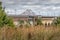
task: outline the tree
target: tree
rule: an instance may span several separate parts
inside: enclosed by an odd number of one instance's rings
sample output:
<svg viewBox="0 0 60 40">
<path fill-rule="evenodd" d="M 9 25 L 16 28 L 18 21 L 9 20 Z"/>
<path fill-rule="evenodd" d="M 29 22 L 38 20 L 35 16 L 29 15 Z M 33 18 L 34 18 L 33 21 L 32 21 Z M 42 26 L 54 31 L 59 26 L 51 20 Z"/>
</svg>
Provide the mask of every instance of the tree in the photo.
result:
<svg viewBox="0 0 60 40">
<path fill-rule="evenodd" d="M 37 25 L 42 25 L 42 22 L 40 17 L 38 20 L 37 18 Z"/>
<path fill-rule="evenodd" d="M 14 26 L 13 21 L 12 22 L 11 18 L 7 17 L 7 16 L 3 9 L 2 8 L 2 3 L 0 1 L 0 27 L 4 26 L 5 25 L 10 26 Z"/>
<path fill-rule="evenodd" d="M 19 26 L 22 27 L 23 27 L 24 23 L 24 21 L 23 20 L 19 20 Z"/>
<path fill-rule="evenodd" d="M 19 24 L 24 24 L 24 21 L 23 20 L 19 20 Z"/>
<path fill-rule="evenodd" d="M 59 17 L 53 21 L 53 24 L 56 26 L 60 25 L 60 17 Z"/>
</svg>

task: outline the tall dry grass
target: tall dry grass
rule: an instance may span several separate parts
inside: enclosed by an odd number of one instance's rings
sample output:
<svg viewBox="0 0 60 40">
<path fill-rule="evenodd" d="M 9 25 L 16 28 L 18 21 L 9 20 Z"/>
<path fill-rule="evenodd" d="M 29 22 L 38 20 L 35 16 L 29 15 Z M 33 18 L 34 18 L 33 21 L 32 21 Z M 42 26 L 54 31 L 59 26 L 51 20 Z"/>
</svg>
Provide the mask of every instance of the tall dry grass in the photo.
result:
<svg viewBox="0 0 60 40">
<path fill-rule="evenodd" d="M 0 40 L 60 40 L 60 28 L 58 27 L 48 27 L 38 26 L 34 26 L 36 27 L 31 27 L 27 28 L 23 27 L 23 28 L 18 27 L 16 28 L 6 27 L 0 28 Z"/>
</svg>

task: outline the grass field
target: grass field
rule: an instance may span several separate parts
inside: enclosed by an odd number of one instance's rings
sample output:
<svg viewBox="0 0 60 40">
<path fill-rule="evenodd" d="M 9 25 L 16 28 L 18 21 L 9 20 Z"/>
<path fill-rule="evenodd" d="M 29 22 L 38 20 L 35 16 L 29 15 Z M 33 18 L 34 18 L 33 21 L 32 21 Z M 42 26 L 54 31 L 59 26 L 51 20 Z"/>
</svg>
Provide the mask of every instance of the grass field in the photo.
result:
<svg viewBox="0 0 60 40">
<path fill-rule="evenodd" d="M 60 28 L 58 27 L 48 27 L 38 26 L 34 26 L 36 27 L 31 27 L 27 28 L 23 27 L 23 28 L 18 27 L 16 28 L 6 27 L 0 28 L 0 40 L 60 40 Z"/>
</svg>

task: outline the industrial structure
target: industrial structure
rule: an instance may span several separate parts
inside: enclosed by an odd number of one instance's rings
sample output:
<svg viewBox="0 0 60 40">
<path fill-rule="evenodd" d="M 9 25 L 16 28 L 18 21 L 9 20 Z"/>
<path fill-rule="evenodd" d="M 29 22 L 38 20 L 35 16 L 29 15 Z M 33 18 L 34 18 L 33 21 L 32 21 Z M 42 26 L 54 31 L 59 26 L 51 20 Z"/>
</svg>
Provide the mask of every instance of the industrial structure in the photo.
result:
<svg viewBox="0 0 60 40">
<path fill-rule="evenodd" d="M 19 15 L 12 15 L 14 16 L 10 15 L 10 17 L 12 17 L 14 21 L 14 25 L 15 23 L 17 25 L 19 20 L 23 20 L 26 24 L 26 21 L 30 21 L 31 24 L 34 24 L 35 23 L 37 19 L 41 18 L 42 20 L 43 25 L 48 24 L 46 25 L 51 25 L 53 21 L 53 20 L 57 18 L 56 16 L 45 16 L 37 15 L 33 12 L 32 11 L 31 9 L 28 9 Z"/>
</svg>

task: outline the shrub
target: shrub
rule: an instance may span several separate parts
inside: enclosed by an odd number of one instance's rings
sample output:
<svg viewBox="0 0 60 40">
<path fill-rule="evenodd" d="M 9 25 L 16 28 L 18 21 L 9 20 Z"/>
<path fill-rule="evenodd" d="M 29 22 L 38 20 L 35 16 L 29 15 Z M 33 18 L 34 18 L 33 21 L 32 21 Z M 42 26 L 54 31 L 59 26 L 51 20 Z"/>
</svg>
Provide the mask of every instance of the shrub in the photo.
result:
<svg viewBox="0 0 60 40">
<path fill-rule="evenodd" d="M 6 22 L 5 24 L 8 26 L 13 27 L 14 27 L 14 26 L 12 18 L 9 18 Z"/>
<path fill-rule="evenodd" d="M 0 27 L 3 27 L 4 25 L 13 26 L 14 25 L 12 20 L 8 17 L 7 16 L 3 9 L 2 10 L 2 6 L 1 5 L 2 5 L 0 1 L 0 7 L 1 7 L 0 10 Z"/>
<path fill-rule="evenodd" d="M 24 24 L 24 21 L 23 20 L 19 20 L 19 24 Z"/>
<path fill-rule="evenodd" d="M 58 26 L 60 26 L 60 17 L 59 17 L 53 21 L 53 25 Z"/>
<path fill-rule="evenodd" d="M 30 27 L 30 24 L 26 23 L 28 24 L 25 24 L 25 27 L 28 28 Z"/>
<path fill-rule="evenodd" d="M 37 24 L 38 25 L 42 25 L 42 23 L 41 18 L 40 18 L 36 20 Z"/>
<path fill-rule="evenodd" d="M 22 27 L 24 26 L 24 21 L 23 20 L 19 20 L 19 26 Z"/>
</svg>

